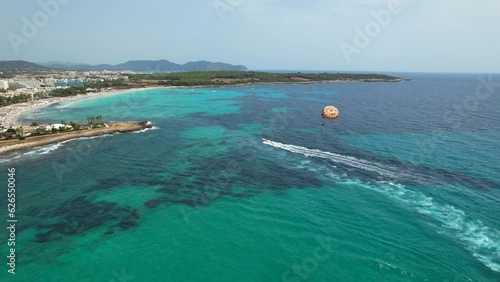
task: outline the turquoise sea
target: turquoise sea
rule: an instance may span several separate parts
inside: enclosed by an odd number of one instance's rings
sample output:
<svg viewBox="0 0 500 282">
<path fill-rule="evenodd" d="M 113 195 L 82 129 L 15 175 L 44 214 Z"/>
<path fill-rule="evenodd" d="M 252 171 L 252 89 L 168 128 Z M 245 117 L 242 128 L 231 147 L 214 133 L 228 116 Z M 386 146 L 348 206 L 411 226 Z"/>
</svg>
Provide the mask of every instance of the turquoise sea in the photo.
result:
<svg viewBox="0 0 500 282">
<path fill-rule="evenodd" d="M 85 122 L 87 117 L 101 115 L 105 121 L 132 120 L 151 121 L 153 130 L 88 139 L 80 139 L 43 147 L 0 158 L 2 192 L 0 214 L 5 226 L 0 233 L 0 255 L 3 259 L 0 281 L 146 281 L 500 281 L 500 87 L 489 82 L 500 80 L 492 75 L 413 74 L 398 74 L 413 80 L 400 83 L 328 83 L 301 85 L 259 85 L 229 88 L 156 89 L 62 103 L 28 113 L 21 117 L 26 122 Z M 7 170 L 8 166 L 16 168 L 16 275 L 7 273 Z M 340 111 L 340 119 L 322 124 L 321 109 L 327 105 L 336 105 Z M 263 145 L 262 138 L 273 140 Z"/>
</svg>

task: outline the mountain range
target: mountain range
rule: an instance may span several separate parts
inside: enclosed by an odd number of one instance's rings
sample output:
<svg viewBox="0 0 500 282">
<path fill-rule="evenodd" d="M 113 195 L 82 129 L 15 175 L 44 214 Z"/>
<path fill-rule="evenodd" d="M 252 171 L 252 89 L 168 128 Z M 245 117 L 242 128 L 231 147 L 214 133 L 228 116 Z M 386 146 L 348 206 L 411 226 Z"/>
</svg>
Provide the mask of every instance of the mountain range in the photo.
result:
<svg viewBox="0 0 500 282">
<path fill-rule="evenodd" d="M 128 71 L 155 73 L 164 72 L 176 72 L 199 71 L 239 70 L 240 71 L 244 71 L 248 69 L 245 66 L 228 64 L 219 62 L 201 61 L 189 62 L 185 64 L 178 64 L 165 60 L 135 60 L 116 65 L 102 64 L 98 65 L 78 64 L 54 61 L 43 63 L 37 63 L 37 64 L 24 61 L 0 61 L 0 71 L 22 71 L 26 72 L 33 71 L 47 71 L 51 69 L 60 70 L 87 71 L 100 71 L 104 70 L 115 71 Z"/>
<path fill-rule="evenodd" d="M 174 72 L 197 71 L 233 70 L 247 70 L 246 66 L 238 65 L 232 65 L 227 63 L 203 61 L 189 62 L 183 65 L 174 63 L 167 60 L 136 60 L 114 65 L 104 64 L 96 65 L 78 64 L 54 62 L 46 63 L 39 63 L 40 65 L 55 69 L 82 71 L 97 70 L 123 71 L 127 70 L 139 72 Z"/>
<path fill-rule="evenodd" d="M 0 71 L 5 72 L 31 72 L 46 71 L 50 70 L 50 68 L 36 64 L 24 61 L 0 61 Z"/>
</svg>

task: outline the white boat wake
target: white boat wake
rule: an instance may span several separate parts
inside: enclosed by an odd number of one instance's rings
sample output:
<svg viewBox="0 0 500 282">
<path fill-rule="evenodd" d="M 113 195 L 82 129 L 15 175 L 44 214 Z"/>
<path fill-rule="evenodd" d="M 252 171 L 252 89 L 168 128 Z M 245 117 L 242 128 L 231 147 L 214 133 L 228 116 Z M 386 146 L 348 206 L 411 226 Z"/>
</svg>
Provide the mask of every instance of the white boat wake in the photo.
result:
<svg viewBox="0 0 500 282">
<path fill-rule="evenodd" d="M 403 185 L 389 181 L 375 181 L 375 183 L 365 183 L 351 180 L 350 183 L 379 193 L 393 200 L 406 205 L 423 215 L 430 217 L 441 226 L 442 230 L 436 231 L 441 234 L 449 234 L 460 241 L 464 246 L 468 250 L 480 261 L 494 271 L 500 272 L 500 231 L 494 228 L 488 227 L 480 220 L 471 218 L 462 210 L 451 205 L 439 202 L 423 193 L 409 189 Z M 288 151 L 294 153 L 301 154 L 307 157 L 314 157 L 327 160 L 344 165 L 377 173 L 384 176 L 396 177 L 415 177 L 415 175 L 406 174 L 400 172 L 394 167 L 368 161 L 338 154 L 294 145 L 280 143 L 263 138 L 263 144 Z M 307 163 L 302 163 L 298 168 L 302 168 Z M 338 177 L 333 180 L 339 181 Z"/>
<path fill-rule="evenodd" d="M 358 159 L 354 157 L 323 151 L 316 149 L 311 149 L 304 147 L 293 145 L 285 144 L 278 142 L 273 141 L 263 138 L 263 143 L 267 145 L 285 150 L 290 152 L 295 153 L 301 154 L 307 157 L 314 157 L 329 160 L 333 162 L 349 166 L 355 168 L 377 173 L 383 176 L 388 176 L 392 178 L 402 176 L 400 171 L 397 168 L 385 165 L 374 163 L 366 160 Z"/>
</svg>

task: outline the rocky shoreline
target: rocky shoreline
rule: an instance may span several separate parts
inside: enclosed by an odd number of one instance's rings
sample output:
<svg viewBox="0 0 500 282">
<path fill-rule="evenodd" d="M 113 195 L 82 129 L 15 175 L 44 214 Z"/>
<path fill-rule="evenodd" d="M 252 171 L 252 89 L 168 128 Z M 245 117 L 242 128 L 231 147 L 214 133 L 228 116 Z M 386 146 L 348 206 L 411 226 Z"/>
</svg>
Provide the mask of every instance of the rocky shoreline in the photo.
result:
<svg viewBox="0 0 500 282">
<path fill-rule="evenodd" d="M 105 127 L 92 129 L 50 134 L 40 136 L 30 137 L 23 140 L 15 139 L 0 141 L 0 155 L 6 155 L 21 150 L 47 145 L 83 137 L 93 137 L 118 133 L 123 133 L 134 132 L 146 129 L 152 128 L 152 125 L 144 121 L 130 121 L 126 122 L 121 122 L 105 123 Z"/>
</svg>

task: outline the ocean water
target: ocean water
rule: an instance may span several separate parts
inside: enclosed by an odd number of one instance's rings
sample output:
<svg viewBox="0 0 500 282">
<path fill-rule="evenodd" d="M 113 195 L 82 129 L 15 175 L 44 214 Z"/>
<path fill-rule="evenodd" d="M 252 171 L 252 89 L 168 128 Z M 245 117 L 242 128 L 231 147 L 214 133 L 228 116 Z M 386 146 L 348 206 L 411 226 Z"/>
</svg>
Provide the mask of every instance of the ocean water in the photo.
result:
<svg viewBox="0 0 500 282">
<path fill-rule="evenodd" d="M 258 85 L 232 88 L 158 89 L 64 103 L 28 113 L 21 118 L 26 121 L 51 122 L 67 121 L 84 122 L 88 116 L 102 115 L 104 120 L 148 120 L 154 129 L 136 133 L 75 140 L 17 153 L 0 159 L 1 181 L 7 187 L 7 167 L 16 167 L 16 228 L 16 275 L 7 274 L 8 236 L 5 227 L 0 234 L 0 251 L 4 261 L 0 281 L 355 281 L 500 281 L 500 88 L 483 82 L 499 78 L 486 75 L 400 74 L 413 80 L 401 83 L 327 83 L 303 85 Z M 323 123 L 320 114 L 324 105 L 336 105 L 340 111 L 340 119 Z M 0 218 L 7 219 L 6 208 L 0 208 Z M 7 207 L 6 197 L 2 196 L 1 207 Z M 273 141 L 262 144 L 263 136 Z"/>
</svg>

